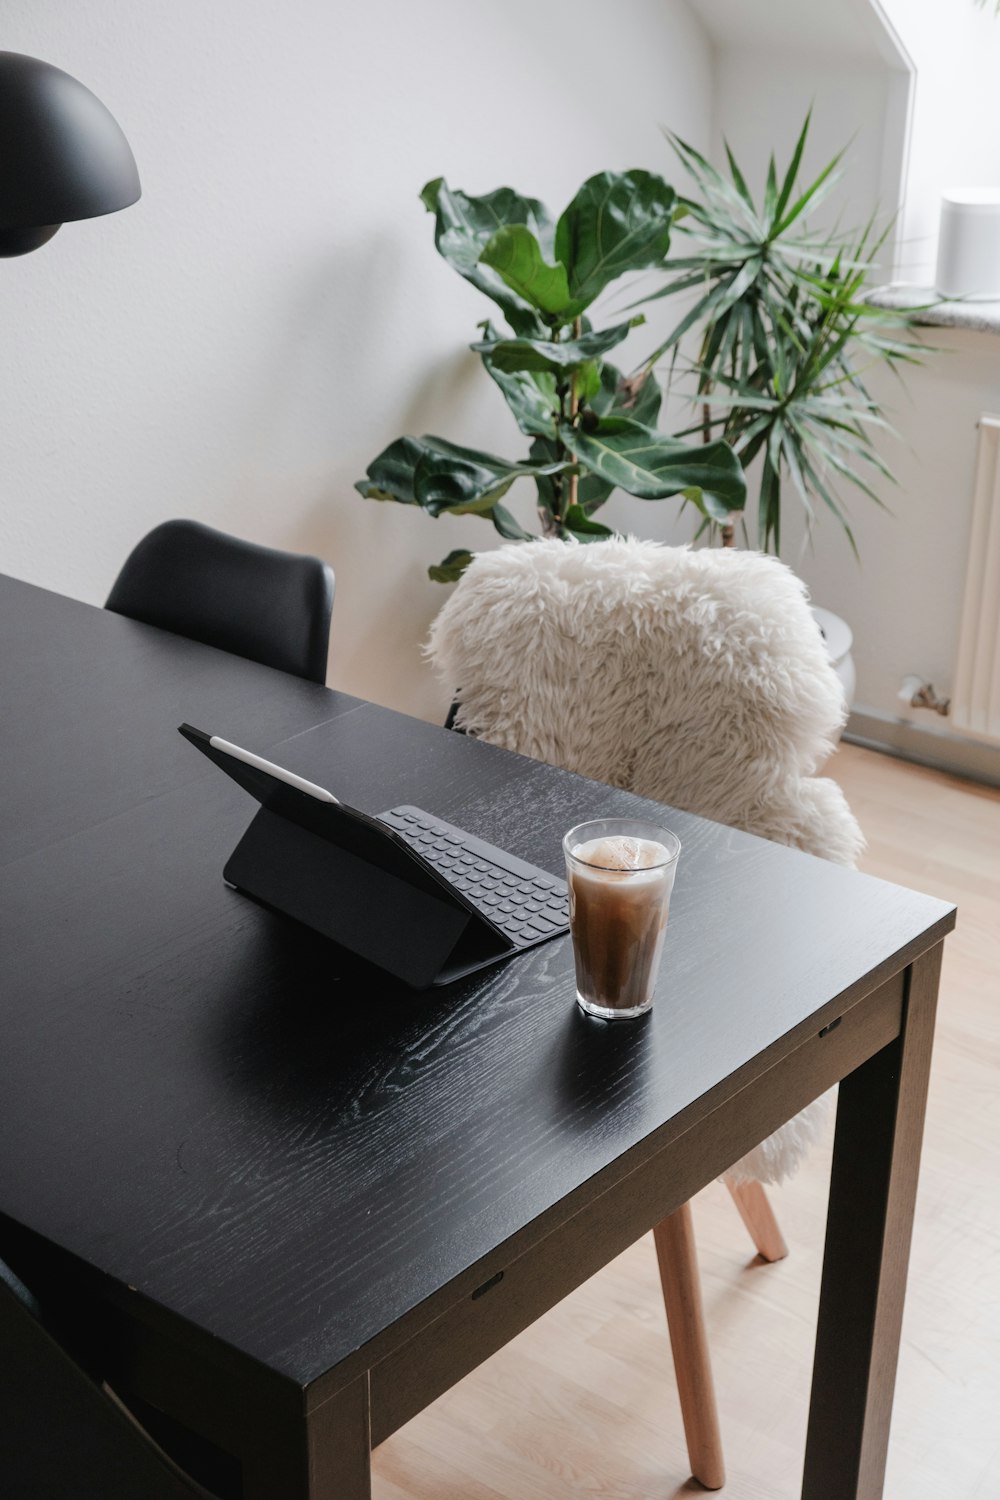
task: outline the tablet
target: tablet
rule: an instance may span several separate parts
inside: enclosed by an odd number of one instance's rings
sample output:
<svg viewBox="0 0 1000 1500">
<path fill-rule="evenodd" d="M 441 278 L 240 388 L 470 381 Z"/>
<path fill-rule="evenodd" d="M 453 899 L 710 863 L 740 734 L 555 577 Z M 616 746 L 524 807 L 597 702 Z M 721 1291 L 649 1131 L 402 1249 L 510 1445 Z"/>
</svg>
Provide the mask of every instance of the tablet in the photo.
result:
<svg viewBox="0 0 1000 1500">
<path fill-rule="evenodd" d="M 322 933 L 417 989 L 446 982 L 513 951 L 508 940 L 447 877 L 438 871 L 392 827 L 341 801 L 331 791 L 234 743 L 185 723 L 178 732 L 260 804 L 260 810 L 224 867 L 223 878 L 236 889 Z"/>
</svg>

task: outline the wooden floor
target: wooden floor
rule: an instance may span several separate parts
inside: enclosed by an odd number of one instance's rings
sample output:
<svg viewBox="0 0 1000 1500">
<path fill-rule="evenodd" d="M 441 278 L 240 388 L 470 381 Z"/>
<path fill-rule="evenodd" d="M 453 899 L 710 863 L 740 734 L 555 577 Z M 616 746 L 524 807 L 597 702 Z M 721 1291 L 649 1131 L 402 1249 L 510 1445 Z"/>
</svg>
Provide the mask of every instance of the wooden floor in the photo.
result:
<svg viewBox="0 0 1000 1500">
<path fill-rule="evenodd" d="M 870 843 L 863 867 L 875 874 L 958 902 L 959 929 L 948 941 L 885 1500 L 993 1500 L 1000 1495 L 1000 1091 L 997 1074 L 1000 1009 L 1000 794 L 856 748 L 843 746 L 827 770 L 840 781 Z M 578 1494 L 594 1500 L 661 1500 L 705 1492 L 689 1478 L 650 1236 L 637 1244 L 376 1451 L 374 1500 L 553 1500 Z M 791 1254 L 771 1267 L 756 1261 L 728 1195 L 715 1184 L 695 1201 L 695 1217 L 728 1468 L 727 1500 L 782 1500 L 798 1497 L 829 1163 L 828 1143 L 773 1197 Z"/>
</svg>

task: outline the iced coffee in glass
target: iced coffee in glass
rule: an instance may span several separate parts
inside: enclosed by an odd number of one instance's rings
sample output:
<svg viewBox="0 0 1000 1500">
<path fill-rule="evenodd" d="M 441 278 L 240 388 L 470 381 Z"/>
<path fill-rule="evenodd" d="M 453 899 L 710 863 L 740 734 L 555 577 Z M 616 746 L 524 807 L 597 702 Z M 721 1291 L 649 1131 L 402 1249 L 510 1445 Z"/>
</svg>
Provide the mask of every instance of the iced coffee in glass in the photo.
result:
<svg viewBox="0 0 1000 1500">
<path fill-rule="evenodd" d="M 651 1007 L 667 922 L 670 896 L 681 846 L 676 836 L 662 827 L 639 820 L 607 819 L 584 823 L 570 830 L 564 839 L 578 1003 L 587 1014 L 607 1020 L 630 1019 L 645 1014 Z"/>
</svg>

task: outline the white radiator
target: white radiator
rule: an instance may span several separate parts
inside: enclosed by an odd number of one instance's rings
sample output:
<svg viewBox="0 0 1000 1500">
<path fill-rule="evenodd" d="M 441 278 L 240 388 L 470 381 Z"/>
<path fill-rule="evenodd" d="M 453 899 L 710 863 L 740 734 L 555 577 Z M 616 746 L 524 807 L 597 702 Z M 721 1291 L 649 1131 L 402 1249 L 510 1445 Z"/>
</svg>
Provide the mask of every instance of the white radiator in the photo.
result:
<svg viewBox="0 0 1000 1500">
<path fill-rule="evenodd" d="M 958 653 L 950 714 L 951 722 L 958 731 L 1000 743 L 1000 417 L 985 416 L 980 420 L 971 536 Z"/>
</svg>

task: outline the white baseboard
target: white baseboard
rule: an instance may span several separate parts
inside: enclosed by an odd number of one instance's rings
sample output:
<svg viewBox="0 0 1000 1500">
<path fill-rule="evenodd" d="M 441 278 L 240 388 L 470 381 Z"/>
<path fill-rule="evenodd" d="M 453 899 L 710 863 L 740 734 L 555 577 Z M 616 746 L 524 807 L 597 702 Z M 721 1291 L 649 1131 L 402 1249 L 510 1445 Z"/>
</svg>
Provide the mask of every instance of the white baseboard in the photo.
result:
<svg viewBox="0 0 1000 1500">
<path fill-rule="evenodd" d="M 1000 787 L 1000 747 L 963 737 L 936 727 L 899 719 L 859 705 L 851 712 L 843 737 L 845 741 L 988 785 Z"/>
</svg>

